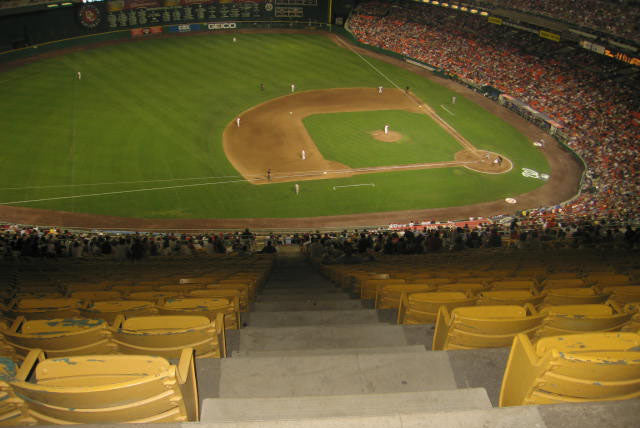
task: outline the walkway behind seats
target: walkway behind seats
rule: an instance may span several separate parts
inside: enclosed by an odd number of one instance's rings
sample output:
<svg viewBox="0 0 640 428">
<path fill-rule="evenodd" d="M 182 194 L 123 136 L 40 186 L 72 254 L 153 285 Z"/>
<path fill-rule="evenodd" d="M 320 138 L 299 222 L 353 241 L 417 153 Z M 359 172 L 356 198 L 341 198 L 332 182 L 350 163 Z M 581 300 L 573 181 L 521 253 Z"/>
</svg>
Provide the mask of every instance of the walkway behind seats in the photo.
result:
<svg viewBox="0 0 640 428">
<path fill-rule="evenodd" d="M 313 270 L 295 247 L 280 248 L 277 264 L 249 313 L 243 314 L 243 329 L 228 332 L 228 359 L 198 359 L 198 376 L 201 404 L 201 423 L 209 427 L 408 427 L 455 427 L 522 426 L 543 428 L 596 427 L 593 415 L 616 415 L 614 420 L 607 419 L 607 426 L 627 427 L 640 410 L 640 402 L 636 400 L 626 402 L 496 408 L 509 348 L 451 351 L 430 351 L 434 325 L 397 325 L 394 310 L 376 310 L 337 287 Z"/>
</svg>

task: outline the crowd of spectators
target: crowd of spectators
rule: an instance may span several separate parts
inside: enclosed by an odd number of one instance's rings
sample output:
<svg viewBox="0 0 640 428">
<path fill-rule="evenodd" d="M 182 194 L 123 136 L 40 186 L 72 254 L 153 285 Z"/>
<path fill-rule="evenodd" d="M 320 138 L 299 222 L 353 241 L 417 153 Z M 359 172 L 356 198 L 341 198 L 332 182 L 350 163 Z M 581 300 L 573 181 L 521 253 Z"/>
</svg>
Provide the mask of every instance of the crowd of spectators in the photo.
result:
<svg viewBox="0 0 640 428">
<path fill-rule="evenodd" d="M 613 0 L 482 0 L 467 0 L 467 2 L 513 9 L 547 17 L 584 27 L 615 35 L 630 40 L 640 41 L 640 3 L 627 1 Z"/>
<path fill-rule="evenodd" d="M 488 23 L 486 18 L 423 4 L 370 1 L 360 4 L 354 11 L 348 25 L 355 37 L 363 43 L 392 51 L 437 67 L 447 73 L 485 85 L 489 85 L 524 102 L 563 125 L 568 138 L 567 144 L 584 159 L 588 167 L 580 196 L 562 209 L 565 214 L 596 217 L 616 216 L 637 219 L 640 212 L 640 127 L 634 117 L 640 116 L 639 73 L 623 76 L 618 74 L 627 65 L 580 48 L 576 45 L 563 45 L 511 28 Z"/>
</svg>

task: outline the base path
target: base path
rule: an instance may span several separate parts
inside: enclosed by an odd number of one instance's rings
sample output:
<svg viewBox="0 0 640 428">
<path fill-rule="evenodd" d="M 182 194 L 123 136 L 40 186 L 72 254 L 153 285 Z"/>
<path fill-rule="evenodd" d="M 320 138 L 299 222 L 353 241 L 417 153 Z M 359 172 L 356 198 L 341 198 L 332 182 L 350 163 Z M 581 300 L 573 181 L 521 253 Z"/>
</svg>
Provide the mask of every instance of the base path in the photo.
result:
<svg viewBox="0 0 640 428">
<path fill-rule="evenodd" d="M 223 145 L 226 156 L 237 170 L 246 178 L 255 184 L 266 184 L 266 170 L 271 169 L 273 181 L 297 181 L 304 179 L 330 178 L 349 176 L 357 172 L 346 165 L 325 159 L 318 149 L 302 122 L 305 117 L 316 114 L 381 110 L 404 110 L 417 113 L 421 112 L 416 103 L 401 91 L 388 89 L 381 95 L 373 88 L 345 88 L 300 92 L 270 100 L 242 113 L 240 128 L 232 121 L 223 132 Z M 306 159 L 302 160 L 301 153 L 304 149 L 306 153 Z"/>
</svg>

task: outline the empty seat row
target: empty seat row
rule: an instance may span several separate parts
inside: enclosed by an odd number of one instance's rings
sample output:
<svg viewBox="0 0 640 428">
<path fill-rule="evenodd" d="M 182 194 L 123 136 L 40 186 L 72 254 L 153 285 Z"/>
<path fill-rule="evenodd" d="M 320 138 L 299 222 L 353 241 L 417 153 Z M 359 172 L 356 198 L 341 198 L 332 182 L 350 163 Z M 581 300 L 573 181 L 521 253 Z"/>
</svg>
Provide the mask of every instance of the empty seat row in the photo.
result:
<svg viewBox="0 0 640 428">
<path fill-rule="evenodd" d="M 200 294 L 185 298 L 154 295 L 158 300 L 117 300 L 95 301 L 89 302 L 74 298 L 26 299 L 17 300 L 4 312 L 9 319 L 16 319 L 21 316 L 29 320 L 82 317 L 105 320 L 112 324 L 120 313 L 128 317 L 159 314 L 166 315 L 200 315 L 205 316 L 213 320 L 219 312 L 224 314 L 227 329 L 240 329 L 240 304 L 241 294 L 236 290 L 224 290 L 205 290 Z"/>
<path fill-rule="evenodd" d="M 637 312 L 624 311 L 612 301 L 607 304 L 553 306 L 546 306 L 539 311 L 531 305 L 469 306 L 458 307 L 450 310 L 445 306 L 440 307 L 437 317 L 432 348 L 434 350 L 487 348 L 509 346 L 516 334 L 523 334 L 535 338 L 576 334 L 588 332 L 605 332 L 621 330 Z"/>
<path fill-rule="evenodd" d="M 192 349 L 188 348 L 181 351 L 176 365 L 170 364 L 165 358 L 145 355 L 104 355 L 72 356 L 61 358 L 45 358 L 45 353 L 41 349 L 31 350 L 18 370 L 14 364 L 1 360 L 0 365 L 4 375 L 0 380 L 0 394 L 7 398 L 0 402 L 0 424 L 5 425 L 123 423 L 182 422 L 199 421 L 199 407 L 197 383 Z"/>
<path fill-rule="evenodd" d="M 187 315 L 146 316 L 129 318 L 119 315 L 112 326 L 100 319 L 73 318 L 29 321 L 20 316 L 10 328 L 0 332 L 5 346 L 5 355 L 11 355 L 18 359 L 23 359 L 32 350 L 41 349 L 50 357 L 61 357 L 81 355 L 120 353 L 161 356 L 167 358 L 178 358 L 183 348 L 193 348 L 196 358 L 221 358 L 226 356 L 226 339 L 224 327 L 224 315 L 219 313 L 213 321 L 204 316 Z"/>
</svg>

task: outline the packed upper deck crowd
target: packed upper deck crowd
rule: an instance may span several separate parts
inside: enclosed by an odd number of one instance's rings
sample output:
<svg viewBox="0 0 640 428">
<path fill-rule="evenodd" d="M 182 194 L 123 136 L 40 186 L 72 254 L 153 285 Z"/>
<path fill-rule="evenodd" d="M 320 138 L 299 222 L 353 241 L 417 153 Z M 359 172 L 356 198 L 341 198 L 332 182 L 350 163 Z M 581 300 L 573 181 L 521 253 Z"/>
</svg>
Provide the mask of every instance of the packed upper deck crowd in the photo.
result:
<svg viewBox="0 0 640 428">
<path fill-rule="evenodd" d="M 607 0 L 482 0 L 467 0 L 466 2 L 507 8 L 547 17 L 577 25 L 584 28 L 593 29 L 631 40 L 640 41 L 640 3 L 629 1 Z"/>
<path fill-rule="evenodd" d="M 585 160 L 588 168 L 580 197 L 562 208 L 563 213 L 599 217 L 612 215 L 637 219 L 640 213 L 640 107 L 638 72 L 632 81 L 616 78 L 616 73 L 628 66 L 603 56 L 591 53 L 576 46 L 562 46 L 532 34 L 488 23 L 486 18 L 438 7 L 420 4 L 371 1 L 360 4 L 349 21 L 349 28 L 359 41 L 416 59 L 463 78 L 494 87 L 526 103 L 564 125 L 564 130 L 569 136 L 568 145 Z"/>
</svg>

